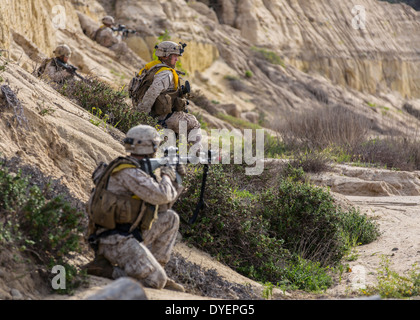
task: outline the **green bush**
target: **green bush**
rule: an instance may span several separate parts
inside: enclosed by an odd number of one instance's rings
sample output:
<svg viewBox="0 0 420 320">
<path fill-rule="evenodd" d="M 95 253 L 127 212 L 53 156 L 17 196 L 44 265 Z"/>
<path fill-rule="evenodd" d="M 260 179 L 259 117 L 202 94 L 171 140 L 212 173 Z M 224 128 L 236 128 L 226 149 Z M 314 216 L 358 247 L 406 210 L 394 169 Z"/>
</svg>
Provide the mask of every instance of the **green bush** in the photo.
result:
<svg viewBox="0 0 420 320">
<path fill-rule="evenodd" d="M 339 216 L 340 220 L 339 224 L 342 231 L 343 237 L 348 247 L 367 244 L 372 242 L 380 236 L 378 225 L 370 218 L 365 215 L 360 213 L 358 209 L 351 208 L 347 211 L 339 211 Z"/>
<path fill-rule="evenodd" d="M 264 212 L 263 216 L 270 224 L 270 231 L 278 237 L 284 239 L 286 247 L 293 253 L 297 253 L 304 258 L 320 262 L 325 266 L 329 264 L 338 262 L 344 254 L 344 244 L 340 233 L 339 224 L 339 218 L 334 200 L 330 194 L 322 189 L 311 185 L 307 183 L 297 182 L 286 179 L 280 183 L 279 188 L 267 190 L 262 196 L 261 202 Z"/>
<path fill-rule="evenodd" d="M 257 57 L 265 60 L 272 64 L 279 65 L 285 68 L 286 66 L 284 62 L 278 54 L 270 50 L 263 48 L 259 48 L 254 46 L 250 48 L 252 49 L 251 50 Z"/>
<path fill-rule="evenodd" d="M 248 69 L 245 73 L 245 77 L 248 78 L 252 78 L 253 76 L 253 72 L 249 70 Z"/>
<path fill-rule="evenodd" d="M 283 270 L 283 274 L 284 280 L 279 284 L 293 289 L 309 291 L 324 291 L 330 287 L 333 283 L 332 277 L 328 273 L 328 269 L 321 266 L 320 262 L 315 262 L 305 259 L 296 254 L 293 258 Z"/>
<path fill-rule="evenodd" d="M 275 281 L 284 266 L 284 257 L 289 254 L 283 247 L 283 241 L 270 236 L 267 231 L 267 222 L 257 213 L 252 209 L 256 206 L 257 198 L 250 193 L 237 191 L 232 184 L 235 179 L 232 175 L 232 165 L 214 165 L 210 168 L 205 194 L 206 208 L 201 212 L 200 221 L 193 225 L 182 224 L 181 231 L 186 239 L 200 249 L 209 253 L 230 267 L 251 278 L 263 281 Z M 186 191 L 181 195 L 181 199 L 175 204 L 175 209 L 185 220 L 189 218 L 199 198 L 202 175 L 202 171 L 195 167 L 189 167 L 188 176 L 185 182 Z"/>
<path fill-rule="evenodd" d="M 330 267 L 337 263 L 348 251 L 349 239 L 356 239 L 357 243 L 375 239 L 374 227 L 369 219 L 360 217 L 357 210 L 346 212 L 336 205 L 332 196 L 327 190 L 300 182 L 304 171 L 289 166 L 279 171 L 278 184 L 268 188 L 261 177 L 246 176 L 242 165 L 211 165 L 207 181 L 205 196 L 206 207 L 201 211 L 199 220 L 193 225 L 182 223 L 180 230 L 186 240 L 203 251 L 207 252 L 240 273 L 252 279 L 265 283 L 276 283 L 304 290 L 323 290 L 331 284 Z M 188 166 L 188 173 L 184 184 L 186 189 L 174 207 L 184 222 L 189 219 L 199 199 L 202 175 L 202 171 L 196 166 Z M 352 228 L 351 221 L 359 223 Z"/>
<path fill-rule="evenodd" d="M 102 120 L 125 133 L 131 128 L 139 124 L 147 124 L 153 126 L 157 126 L 157 121 L 153 118 L 143 113 L 136 111 L 131 105 L 126 102 L 127 94 L 123 89 L 118 91 L 114 89 L 107 84 L 95 78 L 91 78 L 83 81 L 70 80 L 57 88 L 59 92 L 73 100 L 84 109 L 96 115 L 99 114 L 103 115 Z"/>
<path fill-rule="evenodd" d="M 62 264 L 63 258 L 71 252 L 81 251 L 80 241 L 84 229 L 83 222 L 84 214 L 76 209 L 65 200 L 65 196 L 58 196 L 48 199 L 51 192 L 48 187 L 42 189 L 31 183 L 31 176 L 24 176 L 20 170 L 16 173 L 9 171 L 6 160 L 0 158 L 0 244 L 13 246 L 22 250 L 29 249 L 47 266 L 51 263 Z"/>
</svg>

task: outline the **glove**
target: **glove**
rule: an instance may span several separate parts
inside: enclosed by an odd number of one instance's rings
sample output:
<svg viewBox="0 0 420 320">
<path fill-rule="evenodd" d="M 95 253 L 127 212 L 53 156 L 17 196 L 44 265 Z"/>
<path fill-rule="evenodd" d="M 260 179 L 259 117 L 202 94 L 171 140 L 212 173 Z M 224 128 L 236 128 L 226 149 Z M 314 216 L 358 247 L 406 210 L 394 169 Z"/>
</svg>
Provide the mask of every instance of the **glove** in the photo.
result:
<svg viewBox="0 0 420 320">
<path fill-rule="evenodd" d="M 186 173 L 186 168 L 184 164 L 182 164 L 178 163 L 176 167 L 176 170 L 178 174 L 182 177 L 184 177 L 185 176 L 187 172 Z"/>
<path fill-rule="evenodd" d="M 163 166 L 161 169 L 161 176 L 165 175 L 169 176 L 169 177 L 171 181 L 175 181 L 176 179 L 176 174 L 174 169 L 170 166 Z"/>
</svg>

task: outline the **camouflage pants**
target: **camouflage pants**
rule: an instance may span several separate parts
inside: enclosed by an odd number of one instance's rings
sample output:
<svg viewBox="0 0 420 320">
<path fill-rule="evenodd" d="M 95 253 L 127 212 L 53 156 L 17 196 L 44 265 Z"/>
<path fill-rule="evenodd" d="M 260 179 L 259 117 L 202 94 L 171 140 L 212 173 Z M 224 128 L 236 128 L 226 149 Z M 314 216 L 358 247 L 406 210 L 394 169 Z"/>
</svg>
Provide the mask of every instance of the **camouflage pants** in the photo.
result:
<svg viewBox="0 0 420 320">
<path fill-rule="evenodd" d="M 178 111 L 173 113 L 165 122 L 168 129 L 173 130 L 176 134 L 180 134 L 180 123 L 184 124 L 187 130 L 188 138 L 192 130 L 196 130 L 195 140 L 191 141 L 194 144 L 201 144 L 202 137 L 201 130 L 201 126 L 199 122 L 195 116 L 189 113 L 186 113 L 182 111 Z"/>
<path fill-rule="evenodd" d="M 138 279 L 144 286 L 161 289 L 165 286 L 167 280 L 167 276 L 163 268 L 170 258 L 174 246 L 179 225 L 179 216 L 172 210 L 168 210 L 159 214 L 158 220 L 154 222 L 151 229 L 142 233 L 143 243 L 138 242 L 133 236 L 112 235 L 99 240 L 98 254 L 104 255 L 112 264 L 117 265 L 125 271 L 128 276 Z"/>
</svg>

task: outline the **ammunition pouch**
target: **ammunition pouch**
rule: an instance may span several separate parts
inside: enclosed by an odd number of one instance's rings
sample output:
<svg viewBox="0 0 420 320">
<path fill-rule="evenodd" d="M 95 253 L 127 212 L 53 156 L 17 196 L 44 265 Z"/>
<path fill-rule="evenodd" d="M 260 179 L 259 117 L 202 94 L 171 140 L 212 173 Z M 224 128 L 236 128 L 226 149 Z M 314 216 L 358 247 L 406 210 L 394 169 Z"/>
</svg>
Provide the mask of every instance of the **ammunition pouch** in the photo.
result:
<svg viewBox="0 0 420 320">
<path fill-rule="evenodd" d="M 137 100 L 139 100 L 139 96 L 143 94 L 144 96 L 144 90 L 141 92 L 139 92 L 139 90 L 142 84 L 143 78 L 144 77 L 139 76 L 135 76 L 137 77 L 132 78 L 128 86 L 128 90 L 129 98 Z"/>
<path fill-rule="evenodd" d="M 177 111 L 177 112 L 181 111 L 185 111 L 186 109 L 186 104 L 187 106 L 186 100 L 180 97 L 176 97 L 173 102 L 173 111 Z"/>
<path fill-rule="evenodd" d="M 93 201 L 91 205 L 93 209 L 92 216 L 94 223 L 107 229 L 115 229 L 117 224 L 133 224 L 140 212 L 142 201 L 133 198 L 129 196 L 124 196 L 115 194 L 107 190 L 103 190 Z"/>
<path fill-rule="evenodd" d="M 161 93 L 157 98 L 152 108 L 151 112 L 152 116 L 156 117 L 157 116 L 161 116 L 166 115 L 172 112 L 172 100 L 170 95 L 166 93 Z"/>
<path fill-rule="evenodd" d="M 142 231 L 146 231 L 151 229 L 152 225 L 158 218 L 158 206 L 156 205 L 147 204 L 146 207 L 143 217 L 141 221 L 141 225 L 140 227 Z"/>
<path fill-rule="evenodd" d="M 171 90 L 172 91 L 167 91 L 160 94 L 156 100 L 156 101 L 152 108 L 151 116 L 155 117 L 167 115 L 173 112 L 181 111 L 185 111 L 187 103 L 185 99 L 181 97 L 181 90 L 177 90 L 175 91 Z"/>
</svg>

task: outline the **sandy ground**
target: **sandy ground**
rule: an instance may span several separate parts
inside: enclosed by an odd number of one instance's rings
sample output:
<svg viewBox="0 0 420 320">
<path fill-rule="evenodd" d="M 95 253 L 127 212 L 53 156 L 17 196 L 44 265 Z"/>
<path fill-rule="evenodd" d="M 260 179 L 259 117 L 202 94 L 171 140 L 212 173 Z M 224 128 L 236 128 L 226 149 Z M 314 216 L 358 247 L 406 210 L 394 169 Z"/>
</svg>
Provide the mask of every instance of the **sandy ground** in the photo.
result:
<svg viewBox="0 0 420 320">
<path fill-rule="evenodd" d="M 354 254 L 358 259 L 344 263 L 348 263 L 352 272 L 344 273 L 343 278 L 339 285 L 329 290 L 328 293 L 334 295 L 344 295 L 354 289 L 362 288 L 369 285 L 375 285 L 377 282 L 378 270 L 383 270 L 381 266 L 384 259 L 388 259 L 390 268 L 402 275 L 406 272 L 412 269 L 415 263 L 420 263 L 420 196 L 398 196 L 378 197 L 346 196 L 348 200 L 368 215 L 374 217 L 380 226 L 381 236 L 375 241 L 369 244 L 360 246 L 355 249 Z"/>
</svg>

